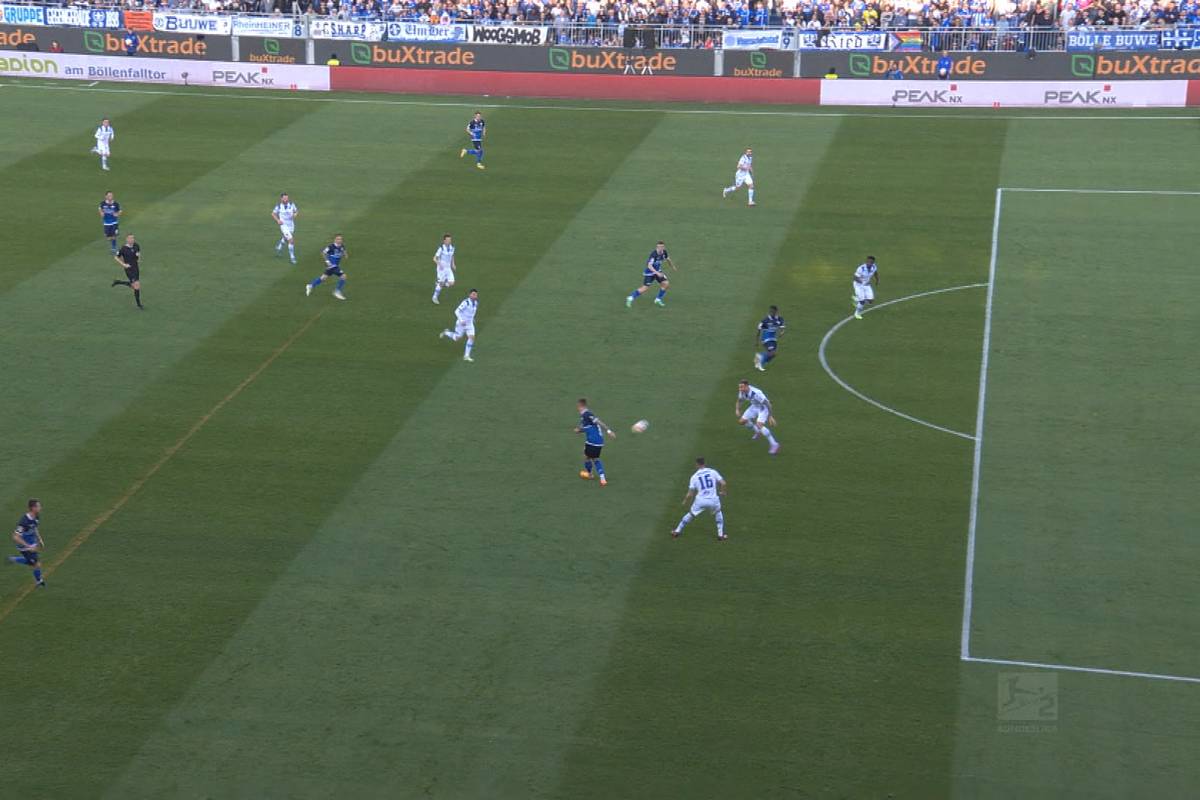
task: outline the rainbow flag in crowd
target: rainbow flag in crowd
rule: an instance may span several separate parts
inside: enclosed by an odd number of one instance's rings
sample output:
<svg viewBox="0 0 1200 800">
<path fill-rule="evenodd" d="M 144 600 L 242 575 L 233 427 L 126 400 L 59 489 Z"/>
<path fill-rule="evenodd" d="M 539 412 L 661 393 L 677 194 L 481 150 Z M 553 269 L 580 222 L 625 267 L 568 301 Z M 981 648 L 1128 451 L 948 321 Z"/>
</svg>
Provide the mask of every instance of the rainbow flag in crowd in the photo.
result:
<svg viewBox="0 0 1200 800">
<path fill-rule="evenodd" d="M 922 32 L 915 30 L 908 31 L 895 31 L 891 33 L 895 37 L 894 50 L 903 51 L 920 51 L 922 48 Z"/>
</svg>

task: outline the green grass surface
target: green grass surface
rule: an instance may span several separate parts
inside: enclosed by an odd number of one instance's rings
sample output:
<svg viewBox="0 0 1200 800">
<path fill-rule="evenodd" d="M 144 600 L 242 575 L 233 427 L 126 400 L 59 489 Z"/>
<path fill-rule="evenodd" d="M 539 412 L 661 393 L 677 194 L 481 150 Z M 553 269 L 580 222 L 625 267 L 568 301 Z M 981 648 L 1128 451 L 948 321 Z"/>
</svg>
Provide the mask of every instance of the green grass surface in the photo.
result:
<svg viewBox="0 0 1200 800">
<path fill-rule="evenodd" d="M 29 797 L 844 798 L 1187 796 L 1199 783 L 1200 685 L 1108 675 L 1041 671 L 959 660 L 973 444 L 879 411 L 843 391 L 821 371 L 816 346 L 849 309 L 850 272 L 870 252 L 881 262 L 880 301 L 987 280 L 996 186 L 1195 189 L 1195 121 L 1177 114 L 789 113 L 530 102 L 488 108 L 488 171 L 457 159 L 470 100 L 439 100 L 45 88 L 0 86 L 0 181 L 10 189 L 0 299 L 6 326 L 0 509 L 16 520 L 28 495 L 43 498 L 51 588 L 24 597 L 26 571 L 0 570 L 0 665 L 10 680 L 0 698 L 0 729 L 30 757 L 7 762 L 0 795 Z M 999 240 L 972 615 L 972 656 L 1199 676 L 1189 479 L 1196 473 L 1193 272 L 1195 197 L 1006 194 Z M 971 289 L 894 304 L 838 331 L 826 354 L 842 379 L 882 403 L 951 429 L 974 433 L 986 290 Z M 144 314 L 109 280 L 116 275 L 94 208 L 112 187 L 144 249 Z M 703 517 L 677 542 L 667 537 L 698 453 L 730 479 L 725 545 Z M 783 452 L 774 459 L 733 422 L 736 381 L 750 374 L 776 401 Z M 573 400 L 582 395 L 619 433 L 605 450 L 611 486 L 581 482 Z M 680 266 L 665 309 L 622 303 L 660 237 Z M 321 268 L 317 250 L 337 231 L 347 238 L 348 303 L 301 289 Z M 476 364 L 437 337 L 467 287 L 481 290 Z M 1055 716 L 1013 725 L 998 695 L 1009 676 L 1056 693 Z M 284 189 L 299 203 L 299 267 L 274 258 L 270 207 Z M 778 359 L 763 376 L 751 370 L 753 327 L 773 302 L 789 321 Z M 457 239 L 460 284 L 433 306 L 431 256 L 445 230 Z M 759 206 L 719 196 L 744 145 L 755 147 Z M 95 120 L 107 113 L 118 130 L 110 174 L 87 153 Z"/>
</svg>

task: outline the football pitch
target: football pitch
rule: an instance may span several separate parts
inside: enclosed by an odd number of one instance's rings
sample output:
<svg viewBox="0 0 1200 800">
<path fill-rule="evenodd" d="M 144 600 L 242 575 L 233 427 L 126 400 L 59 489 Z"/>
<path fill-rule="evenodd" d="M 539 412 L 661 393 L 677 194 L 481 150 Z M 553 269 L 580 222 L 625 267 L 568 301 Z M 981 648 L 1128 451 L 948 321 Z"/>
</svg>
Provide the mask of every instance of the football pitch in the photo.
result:
<svg viewBox="0 0 1200 800">
<path fill-rule="evenodd" d="M 49 588 L 34 591 L 27 569 L 0 569 L 0 729 L 9 745 L 0 797 L 835 798 L 1184 797 L 1200 788 L 1200 609 L 1195 477 L 1200 471 L 1200 374 L 1195 367 L 1200 117 L 1150 112 L 837 112 L 480 100 L 488 125 L 486 172 L 459 158 L 471 100 L 51 86 L 29 81 L 0 85 L 0 173 L 7 200 L 0 295 L 4 326 L 0 511 L 16 521 L 30 496 L 42 499 Z M 725 543 L 705 516 L 670 538 L 698 454 L 728 479 Z M 96 205 L 110 188 L 125 210 L 120 228 L 141 242 L 144 312 L 137 312 L 102 235 Z M 735 423 L 733 404 L 742 377 L 771 395 L 782 449 L 776 457 Z M 604 450 L 609 486 L 580 480 L 579 396 L 617 431 Z M 659 238 L 678 266 L 664 308 L 624 302 Z M 319 251 L 338 232 L 346 237 L 347 302 L 302 289 L 323 267 Z M 480 290 L 474 363 L 438 335 L 469 288 Z M 297 202 L 298 266 L 275 256 L 271 208 L 284 190 Z M 881 264 L 876 308 L 849 321 L 852 271 L 870 253 Z M 756 325 L 774 303 L 788 326 L 766 374 L 752 370 Z M 754 147 L 758 205 L 720 196 L 744 147 Z M 447 231 L 457 244 L 458 284 L 433 305 L 434 251 Z M 112 172 L 87 152 L 101 116 L 114 120 Z"/>
</svg>

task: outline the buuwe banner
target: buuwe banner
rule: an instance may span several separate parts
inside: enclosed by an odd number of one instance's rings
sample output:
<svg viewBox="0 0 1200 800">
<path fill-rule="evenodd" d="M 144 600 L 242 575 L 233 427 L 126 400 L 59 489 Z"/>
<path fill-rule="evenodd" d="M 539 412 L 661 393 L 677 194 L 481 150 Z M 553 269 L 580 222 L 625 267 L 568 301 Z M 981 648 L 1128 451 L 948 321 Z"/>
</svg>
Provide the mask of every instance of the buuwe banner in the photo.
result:
<svg viewBox="0 0 1200 800">
<path fill-rule="evenodd" d="M 232 30 L 232 21 L 230 17 L 225 15 L 169 12 L 164 12 L 154 11 L 153 16 L 153 24 L 154 30 L 163 32 L 196 34 L 229 35 Z"/>
</svg>

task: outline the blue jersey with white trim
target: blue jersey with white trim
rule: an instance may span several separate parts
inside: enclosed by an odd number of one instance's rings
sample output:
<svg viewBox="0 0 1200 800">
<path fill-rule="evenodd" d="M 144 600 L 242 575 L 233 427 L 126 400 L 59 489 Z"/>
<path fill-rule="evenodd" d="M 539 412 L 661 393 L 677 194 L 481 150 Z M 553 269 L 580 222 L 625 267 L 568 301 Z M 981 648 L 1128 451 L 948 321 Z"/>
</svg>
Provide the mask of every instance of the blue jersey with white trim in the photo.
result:
<svg viewBox="0 0 1200 800">
<path fill-rule="evenodd" d="M 649 276 L 655 274 L 655 272 L 662 272 L 663 262 L 669 259 L 669 255 L 665 248 L 660 252 L 656 249 L 651 251 L 644 269 L 644 275 Z"/>
<path fill-rule="evenodd" d="M 783 318 L 777 315 L 767 315 L 759 324 L 758 328 L 760 332 L 761 341 L 765 343 L 777 341 L 780 330 L 784 328 L 785 324 Z"/>
<path fill-rule="evenodd" d="M 105 201 L 100 201 L 99 208 L 103 216 L 103 225 L 113 225 L 118 224 L 121 207 L 119 203 L 115 201 L 111 202 Z"/>
<path fill-rule="evenodd" d="M 26 513 L 19 520 L 16 527 L 15 532 L 27 546 L 33 547 L 38 545 L 39 539 L 38 527 L 39 523 L 39 518 Z"/>
<path fill-rule="evenodd" d="M 581 412 L 579 426 L 584 435 L 587 444 L 599 446 L 604 444 L 605 442 L 600 422 L 594 414 L 589 409 L 585 409 Z"/>
<path fill-rule="evenodd" d="M 336 267 L 340 266 L 340 262 L 345 254 L 345 246 L 334 243 L 330 243 L 322 252 L 326 260 L 331 266 Z"/>
<path fill-rule="evenodd" d="M 477 120 L 473 119 L 468 122 L 467 129 L 472 140 L 477 142 L 483 139 L 486 122 L 482 119 Z"/>
</svg>

